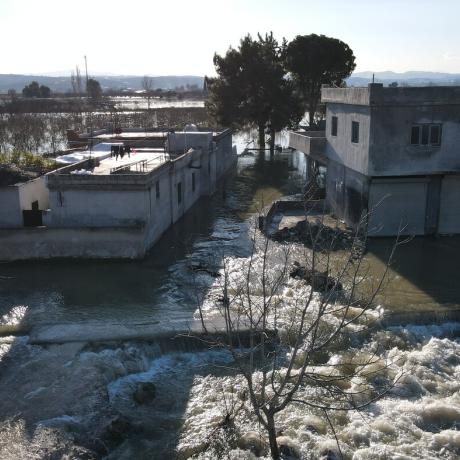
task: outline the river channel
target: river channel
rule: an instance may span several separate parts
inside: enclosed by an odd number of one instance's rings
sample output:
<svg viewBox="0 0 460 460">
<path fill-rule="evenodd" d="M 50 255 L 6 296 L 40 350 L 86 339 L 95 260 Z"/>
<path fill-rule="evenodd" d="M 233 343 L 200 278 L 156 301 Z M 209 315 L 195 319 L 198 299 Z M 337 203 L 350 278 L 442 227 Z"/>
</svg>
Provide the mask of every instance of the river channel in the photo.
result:
<svg viewBox="0 0 460 460">
<path fill-rule="evenodd" d="M 76 261 L 34 262 L 0 265 L 0 316 L 5 327 L 16 326 L 16 336 L 8 336 L 6 327 L 0 342 L 0 434 L 3 438 L 0 448 L 2 459 L 45 458 L 50 449 L 72 458 L 157 459 L 187 458 L 203 450 L 221 416 L 219 397 L 241 386 L 241 381 L 228 368 L 230 358 L 225 352 L 187 349 L 165 354 L 158 343 L 114 340 L 107 344 L 73 343 L 40 347 L 28 344 L 28 332 L 31 327 L 63 324 L 82 329 L 104 322 L 107 329 L 116 324 L 191 319 L 197 307 L 191 265 L 199 263 L 216 270 L 222 257 L 245 258 L 250 254 L 249 233 L 253 214 L 279 197 L 300 192 L 305 176 L 304 155 L 294 152 L 262 157 L 258 154 L 240 155 L 235 171 L 227 176 L 215 196 L 201 200 L 180 222 L 167 232 L 143 261 Z M 379 332 L 371 337 L 369 347 L 382 345 L 398 367 L 411 373 L 407 390 L 399 390 L 364 415 L 334 420 L 347 458 L 360 459 L 400 458 L 455 458 L 460 448 L 457 427 L 460 423 L 459 392 L 460 360 L 457 325 L 448 325 L 399 327 Z M 410 314 L 415 323 L 419 311 L 440 312 L 459 309 L 460 286 L 455 279 L 459 267 L 460 239 L 452 237 L 434 239 L 415 239 L 400 248 L 390 275 L 391 282 L 379 300 L 386 310 Z M 322 458 L 322 452 L 334 452 L 335 444 L 316 417 L 296 408 L 281 417 L 281 425 L 304 458 Z M 154 382 L 157 390 L 154 406 L 136 406 L 131 396 L 138 382 Z M 385 261 L 391 241 L 382 239 L 371 242 L 368 255 L 373 272 L 378 273 Z M 204 275 L 200 277 L 200 289 L 212 288 L 213 277 Z M 247 140 L 242 134 L 236 140 L 240 154 Z M 250 430 L 257 429 L 251 419 L 240 422 Z M 254 458 L 238 451 L 233 458 Z M 395 420 L 404 411 L 405 417 Z"/>
<path fill-rule="evenodd" d="M 226 178 L 220 190 L 212 197 L 203 199 L 177 224 L 167 232 L 151 251 L 148 257 L 141 261 L 118 262 L 108 261 L 60 261 L 19 263 L 0 266 L 0 275 L 13 279 L 0 281 L 0 317 L 16 307 L 27 307 L 22 322 L 24 328 L 40 323 L 77 323 L 91 321 L 153 321 L 168 318 L 187 318 L 197 306 L 189 287 L 191 278 L 190 263 L 219 263 L 218 258 L 226 255 L 245 256 L 247 249 L 248 217 L 282 196 L 299 192 L 305 177 L 305 165 L 303 154 L 293 151 L 262 159 L 258 154 L 240 156 L 236 170 Z M 460 285 L 455 282 L 453 274 L 458 271 L 460 256 L 460 237 L 444 237 L 440 238 L 416 238 L 399 248 L 389 274 L 390 284 L 378 299 L 388 309 L 399 312 L 440 311 L 460 308 Z M 393 241 L 389 239 L 375 239 L 369 243 L 368 258 L 372 272 L 377 276 L 382 271 Z M 240 154 L 246 142 L 245 135 L 235 138 Z M 284 143 L 287 138 L 283 137 L 277 140 Z"/>
</svg>

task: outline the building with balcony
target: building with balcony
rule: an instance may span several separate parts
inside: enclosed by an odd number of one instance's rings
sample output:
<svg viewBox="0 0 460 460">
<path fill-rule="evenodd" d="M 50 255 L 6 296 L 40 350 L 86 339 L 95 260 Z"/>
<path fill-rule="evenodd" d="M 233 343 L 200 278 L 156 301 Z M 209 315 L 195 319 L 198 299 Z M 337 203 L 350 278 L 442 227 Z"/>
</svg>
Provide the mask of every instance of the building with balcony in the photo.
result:
<svg viewBox="0 0 460 460">
<path fill-rule="evenodd" d="M 368 214 L 368 231 L 370 235 L 381 236 L 396 235 L 401 229 L 403 234 L 419 235 L 460 233 L 460 87 L 403 87 L 391 88 L 378 84 L 371 84 L 366 88 L 322 88 L 322 102 L 326 104 L 326 131 L 321 133 L 297 132 L 290 133 L 290 146 L 304 152 L 311 162 L 317 162 L 327 168 L 326 181 L 326 199 L 331 212 L 351 226 L 356 227 L 364 214 Z"/>
</svg>

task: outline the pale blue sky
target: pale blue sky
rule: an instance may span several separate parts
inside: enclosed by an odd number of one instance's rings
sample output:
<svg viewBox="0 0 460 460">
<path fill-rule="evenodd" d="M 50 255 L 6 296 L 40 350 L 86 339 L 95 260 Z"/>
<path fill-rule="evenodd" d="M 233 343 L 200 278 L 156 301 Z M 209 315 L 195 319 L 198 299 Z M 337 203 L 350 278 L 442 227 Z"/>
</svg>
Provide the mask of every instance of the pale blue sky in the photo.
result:
<svg viewBox="0 0 460 460">
<path fill-rule="evenodd" d="M 78 64 L 83 68 L 83 56 L 87 54 L 90 72 L 163 75 L 168 74 L 213 74 L 212 58 L 215 51 L 223 54 L 230 45 L 237 46 L 240 38 L 249 32 L 253 34 L 273 30 L 276 37 L 290 39 L 299 34 L 320 33 L 341 39 L 351 46 L 357 59 L 357 71 L 371 70 L 375 71 L 388 70 L 398 71 L 415 70 L 439 71 L 460 73 L 460 0 L 263 0 L 203 0 L 187 1 L 127 0 L 0 0 L 0 26 L 1 48 L 0 73 L 39 73 L 69 70 Z"/>
</svg>

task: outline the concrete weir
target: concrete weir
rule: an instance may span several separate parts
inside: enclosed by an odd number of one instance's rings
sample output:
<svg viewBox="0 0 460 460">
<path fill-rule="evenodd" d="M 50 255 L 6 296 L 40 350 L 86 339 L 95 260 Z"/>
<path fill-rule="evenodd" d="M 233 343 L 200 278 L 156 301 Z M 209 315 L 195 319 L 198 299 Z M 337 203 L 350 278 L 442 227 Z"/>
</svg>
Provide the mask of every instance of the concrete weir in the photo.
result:
<svg viewBox="0 0 460 460">
<path fill-rule="evenodd" d="M 160 344 L 162 351 L 185 351 L 189 349 L 207 348 L 223 338 L 227 334 L 223 321 L 215 320 L 206 322 L 207 331 L 205 333 L 200 320 L 191 320 L 189 321 L 167 321 L 123 323 L 103 322 L 94 322 L 87 324 L 61 324 L 33 326 L 29 332 L 29 343 L 36 345 L 61 344 L 73 342 L 83 342 L 98 343 L 117 342 L 133 340 L 142 341 L 150 341 Z M 233 334 L 235 344 L 246 346 L 249 342 L 249 330 L 243 327 Z"/>
<path fill-rule="evenodd" d="M 86 323 L 56 324 L 44 324 L 31 327 L 29 331 L 29 343 L 36 345 L 59 344 L 74 342 L 88 342 L 97 343 L 116 342 L 132 340 L 159 342 L 167 351 L 182 350 L 192 347 L 205 348 L 227 333 L 223 319 L 216 319 L 212 321 L 206 320 L 206 334 L 203 330 L 200 320 L 190 320 L 118 323 L 105 321 Z M 383 329 L 396 326 L 456 324 L 460 324 L 460 310 L 456 309 L 441 312 L 437 311 L 414 312 L 402 314 L 389 312 L 374 327 Z M 249 329 L 242 326 L 234 335 L 235 340 L 244 345 L 248 343 Z M 458 326 L 454 329 L 458 332 Z"/>
</svg>

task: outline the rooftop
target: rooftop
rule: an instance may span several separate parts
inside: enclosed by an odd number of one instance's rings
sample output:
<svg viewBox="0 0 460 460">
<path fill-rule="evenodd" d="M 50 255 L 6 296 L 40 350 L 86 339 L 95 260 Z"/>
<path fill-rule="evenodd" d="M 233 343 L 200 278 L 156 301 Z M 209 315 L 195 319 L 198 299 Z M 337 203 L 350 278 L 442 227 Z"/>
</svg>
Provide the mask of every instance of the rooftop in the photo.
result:
<svg viewBox="0 0 460 460">
<path fill-rule="evenodd" d="M 169 154 L 164 152 L 164 149 L 159 149 L 139 148 L 133 150 L 129 157 L 126 153 L 123 158 L 109 157 L 101 161 L 99 165 L 93 169 L 93 174 L 104 175 L 120 173 L 144 173 L 149 172 L 156 168 L 170 159 Z"/>
<path fill-rule="evenodd" d="M 337 103 L 368 106 L 378 106 L 411 105 L 415 106 L 426 105 L 460 105 L 460 86 L 443 86 L 409 87 L 385 87 L 380 83 L 374 83 L 364 87 L 336 88 L 322 88 L 321 101 L 324 103 Z"/>
</svg>

